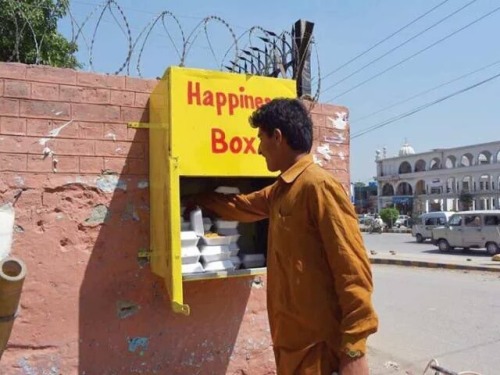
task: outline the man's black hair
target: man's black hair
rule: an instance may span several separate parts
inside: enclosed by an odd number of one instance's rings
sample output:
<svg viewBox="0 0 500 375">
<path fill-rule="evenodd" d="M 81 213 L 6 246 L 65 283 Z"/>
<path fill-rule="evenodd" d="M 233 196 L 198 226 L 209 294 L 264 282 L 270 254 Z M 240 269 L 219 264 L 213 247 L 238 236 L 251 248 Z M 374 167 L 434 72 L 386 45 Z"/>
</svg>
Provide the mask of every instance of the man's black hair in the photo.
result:
<svg viewBox="0 0 500 375">
<path fill-rule="evenodd" d="M 309 152 L 312 146 L 312 121 L 307 110 L 303 104 L 298 99 L 278 98 L 265 104 L 258 109 L 250 116 L 249 121 L 253 128 L 259 128 L 269 136 L 273 135 L 275 129 L 279 129 L 283 135 L 291 149 L 296 151 Z"/>
</svg>

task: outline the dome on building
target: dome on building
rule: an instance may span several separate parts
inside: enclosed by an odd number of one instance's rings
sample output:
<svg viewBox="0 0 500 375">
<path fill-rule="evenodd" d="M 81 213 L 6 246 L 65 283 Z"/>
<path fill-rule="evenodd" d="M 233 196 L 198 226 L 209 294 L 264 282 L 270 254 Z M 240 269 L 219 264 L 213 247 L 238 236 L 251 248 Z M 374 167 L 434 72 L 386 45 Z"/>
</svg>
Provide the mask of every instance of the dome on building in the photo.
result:
<svg viewBox="0 0 500 375">
<path fill-rule="evenodd" d="M 413 148 L 406 142 L 405 143 L 399 150 L 399 155 L 400 157 L 405 156 L 416 154 Z"/>
</svg>

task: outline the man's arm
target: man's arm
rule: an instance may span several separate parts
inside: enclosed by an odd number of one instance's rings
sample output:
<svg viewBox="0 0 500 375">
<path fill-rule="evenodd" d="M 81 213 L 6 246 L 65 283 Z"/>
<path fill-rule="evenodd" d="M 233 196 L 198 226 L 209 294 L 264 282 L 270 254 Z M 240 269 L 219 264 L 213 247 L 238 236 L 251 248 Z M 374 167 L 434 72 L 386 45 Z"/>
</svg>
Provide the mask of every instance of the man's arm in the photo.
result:
<svg viewBox="0 0 500 375">
<path fill-rule="evenodd" d="M 209 193 L 201 194 L 193 197 L 191 203 L 198 205 L 207 210 L 215 214 L 219 217 L 226 220 L 231 220 L 243 222 L 253 222 L 268 218 L 269 214 L 269 200 L 273 185 L 271 185 L 263 189 L 249 194 L 231 194 Z"/>
<path fill-rule="evenodd" d="M 352 362 L 351 366 L 364 366 L 365 359 L 355 359 L 355 353 L 366 354 L 366 338 L 377 330 L 378 320 L 373 308 L 371 297 L 373 288 L 371 271 L 368 257 L 362 239 L 354 209 L 345 192 L 339 183 L 331 181 L 324 181 L 312 187 L 310 215 L 319 229 L 320 235 L 332 275 L 342 314 L 340 329 L 342 334 L 341 343 L 341 351 L 345 356 L 341 362 L 346 365 Z"/>
</svg>

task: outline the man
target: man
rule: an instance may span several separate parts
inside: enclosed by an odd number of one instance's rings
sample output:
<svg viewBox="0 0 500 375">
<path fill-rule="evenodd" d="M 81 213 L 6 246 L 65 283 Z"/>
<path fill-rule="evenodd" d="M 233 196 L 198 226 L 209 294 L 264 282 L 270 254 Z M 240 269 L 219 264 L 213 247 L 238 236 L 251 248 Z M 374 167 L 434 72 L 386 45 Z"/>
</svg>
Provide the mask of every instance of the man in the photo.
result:
<svg viewBox="0 0 500 375">
<path fill-rule="evenodd" d="M 379 229 L 383 228 L 384 224 L 383 220 L 381 218 L 377 213 L 372 221 L 372 229 Z"/>
<path fill-rule="evenodd" d="M 330 375 L 338 370 L 343 375 L 369 375 L 369 370 L 365 355 L 367 337 L 377 330 L 378 321 L 371 302 L 372 277 L 369 263 L 358 226 L 357 216 L 343 188 L 330 174 L 314 163 L 310 152 L 312 145 L 312 122 L 307 111 L 300 101 L 293 99 L 275 99 L 256 110 L 250 118 L 251 127 L 258 128 L 259 154 L 263 156 L 270 171 L 281 171 L 280 176 L 274 184 L 252 194 L 226 195 L 212 193 L 198 197 L 193 202 L 225 219 L 249 222 L 269 218 L 267 273 L 268 277 L 267 295 L 268 313 L 278 375 Z"/>
</svg>

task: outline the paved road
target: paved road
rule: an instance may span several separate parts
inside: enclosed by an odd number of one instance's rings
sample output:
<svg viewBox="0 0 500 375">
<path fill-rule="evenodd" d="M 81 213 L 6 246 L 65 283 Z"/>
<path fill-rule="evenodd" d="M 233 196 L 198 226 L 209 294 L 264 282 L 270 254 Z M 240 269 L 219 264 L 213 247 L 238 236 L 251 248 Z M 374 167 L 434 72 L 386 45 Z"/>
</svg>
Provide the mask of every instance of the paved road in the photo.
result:
<svg viewBox="0 0 500 375">
<path fill-rule="evenodd" d="M 474 370 L 484 375 L 495 375 L 500 373 L 500 295 L 499 291 L 500 279 L 498 274 L 377 265 L 373 266 L 375 288 L 374 301 L 380 320 L 379 332 L 369 338 L 370 358 L 373 375 L 400 374 L 420 375 L 431 358 L 437 358 L 441 364 L 457 371 Z M 391 369 L 390 362 L 400 365 L 399 371 Z"/>
<path fill-rule="evenodd" d="M 427 241 L 423 243 L 417 243 L 411 234 L 387 233 L 379 234 L 371 234 L 363 232 L 363 236 L 367 250 L 374 250 L 378 252 L 385 252 L 394 251 L 398 254 L 425 255 L 431 260 L 433 254 L 445 254 L 457 257 L 457 259 L 472 258 L 479 260 L 489 260 L 492 256 L 487 255 L 484 249 L 472 249 L 469 251 L 465 251 L 458 249 L 445 253 L 441 253 L 433 244 Z"/>
</svg>

